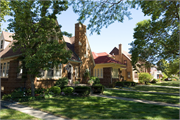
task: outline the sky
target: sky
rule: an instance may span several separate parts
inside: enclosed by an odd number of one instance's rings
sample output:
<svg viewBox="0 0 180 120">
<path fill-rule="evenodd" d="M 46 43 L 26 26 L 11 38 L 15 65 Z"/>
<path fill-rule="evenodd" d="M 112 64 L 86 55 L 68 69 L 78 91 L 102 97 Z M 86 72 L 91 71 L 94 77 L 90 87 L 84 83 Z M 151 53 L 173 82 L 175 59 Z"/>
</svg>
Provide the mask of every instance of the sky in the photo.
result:
<svg viewBox="0 0 180 120">
<path fill-rule="evenodd" d="M 134 29 L 135 28 L 137 23 L 141 21 L 146 19 L 150 19 L 150 16 L 144 16 L 143 11 L 142 13 L 141 9 L 135 10 L 137 9 L 130 9 L 132 19 L 130 21 L 126 16 L 125 18 L 123 22 L 124 23 L 119 22 L 115 22 L 106 28 L 105 27 L 101 29 L 101 31 L 100 35 L 98 35 L 95 33 L 92 34 L 94 35 L 90 35 L 90 31 L 88 29 L 86 34 L 91 48 L 91 51 L 98 53 L 103 52 L 110 53 L 113 48 L 115 47 L 119 48 L 119 44 L 122 44 L 122 49 L 125 51 L 129 52 L 129 48 L 131 48 L 131 46 L 129 44 L 133 41 L 134 41 L 133 37 Z M 70 6 L 67 11 L 66 11 L 62 12 L 62 14 L 58 15 L 58 23 L 63 26 L 62 27 L 61 30 L 72 34 L 73 37 L 75 34 L 75 23 L 78 23 L 77 18 L 78 20 L 78 14 L 75 14 Z M 2 31 L 4 27 L 6 29 L 9 23 L 8 22 L 2 23 L 3 24 L 1 29 Z M 88 21 L 85 21 L 84 25 L 88 26 Z M 8 16 L 5 16 L 6 21 L 7 20 L 11 17 Z"/>
</svg>

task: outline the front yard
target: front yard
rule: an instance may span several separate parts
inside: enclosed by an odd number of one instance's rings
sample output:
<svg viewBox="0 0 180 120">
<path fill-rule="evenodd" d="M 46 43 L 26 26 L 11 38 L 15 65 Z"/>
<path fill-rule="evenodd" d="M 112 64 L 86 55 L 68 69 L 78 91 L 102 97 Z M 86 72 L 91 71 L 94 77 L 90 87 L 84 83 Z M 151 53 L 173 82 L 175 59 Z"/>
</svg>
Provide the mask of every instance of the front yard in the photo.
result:
<svg viewBox="0 0 180 120">
<path fill-rule="evenodd" d="M 32 101 L 28 102 L 22 102 L 21 104 L 27 105 L 40 110 L 59 116 L 66 118 L 75 119 L 179 119 L 179 108 L 170 107 L 164 106 L 153 105 L 147 104 L 128 101 L 112 99 L 107 98 L 93 97 L 94 96 L 88 97 L 84 97 L 86 98 L 80 97 L 60 96 L 59 96 L 49 99 Z"/>
<path fill-rule="evenodd" d="M 0 116 L 1 119 L 9 119 L 7 120 L 12 119 L 22 119 L 22 120 L 26 119 L 37 120 L 42 120 L 38 118 L 36 118 L 34 117 L 29 115 L 13 109 L 1 109 Z"/>
<path fill-rule="evenodd" d="M 180 81 L 161 81 L 163 82 L 159 82 L 155 84 L 152 85 L 155 85 L 166 86 L 170 86 L 179 87 L 180 85 Z"/>
</svg>

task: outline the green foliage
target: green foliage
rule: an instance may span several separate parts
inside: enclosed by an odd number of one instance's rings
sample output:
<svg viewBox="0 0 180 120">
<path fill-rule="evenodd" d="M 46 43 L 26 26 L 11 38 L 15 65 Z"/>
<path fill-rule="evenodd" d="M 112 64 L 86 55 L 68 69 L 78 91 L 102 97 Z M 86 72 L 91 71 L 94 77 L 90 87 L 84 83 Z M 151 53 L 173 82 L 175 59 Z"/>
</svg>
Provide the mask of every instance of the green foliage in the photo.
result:
<svg viewBox="0 0 180 120">
<path fill-rule="evenodd" d="M 89 80 L 88 82 L 89 84 L 93 84 L 95 82 L 93 80 Z"/>
<path fill-rule="evenodd" d="M 11 95 L 12 94 L 5 94 L 2 96 L 2 100 L 10 100 L 12 98 Z"/>
<path fill-rule="evenodd" d="M 39 89 L 35 89 L 35 94 L 41 94 L 46 92 L 47 90 L 43 88 L 37 88 Z M 30 90 L 27 91 L 30 92 Z"/>
<path fill-rule="evenodd" d="M 91 88 L 86 86 L 77 86 L 74 88 L 74 92 L 79 94 L 81 96 L 88 96 L 90 93 Z"/>
<path fill-rule="evenodd" d="M 84 75 L 84 76 L 86 79 L 90 77 L 90 74 L 88 69 L 86 69 Z"/>
<path fill-rule="evenodd" d="M 100 84 L 100 79 L 97 77 L 92 77 L 89 79 L 94 81 L 93 84 Z"/>
<path fill-rule="evenodd" d="M 91 35 L 94 31 L 95 32 L 98 34 L 100 34 L 100 30 L 104 27 L 108 28 L 107 27 L 116 21 L 121 22 L 123 22 L 124 18 L 124 16 L 128 17 L 130 19 L 131 12 L 127 11 L 128 7 L 130 7 L 131 1 L 125 1 L 121 0 L 117 1 L 108 0 L 104 1 L 98 0 L 99 1 L 93 0 L 89 0 L 91 1 L 85 0 L 72 0 L 71 5 L 72 3 L 73 11 L 78 14 L 79 14 L 78 22 L 79 21 L 84 24 L 85 20 L 89 20 L 89 22 L 87 28 L 88 29 L 91 31 Z"/>
<path fill-rule="evenodd" d="M 169 77 L 163 72 L 162 71 L 163 76 L 162 74 L 162 78 L 163 80 Z"/>
<path fill-rule="evenodd" d="M 0 19 L 0 33 L 1 31 L 1 27 L 2 23 L 1 25 L 2 21 L 6 22 L 6 19 L 5 21 L 4 16 L 9 15 L 10 14 L 9 1 L 5 0 L 1 0 L 0 3 L 0 12 L 1 10 Z"/>
<path fill-rule="evenodd" d="M 154 79 L 150 82 L 153 83 L 157 83 L 159 81 L 156 79 Z"/>
<path fill-rule="evenodd" d="M 136 86 L 136 83 L 134 82 L 125 81 L 121 82 L 116 82 L 115 85 L 117 87 L 127 87 Z"/>
<path fill-rule="evenodd" d="M 79 84 L 80 82 L 79 81 L 75 81 L 74 84 Z"/>
<path fill-rule="evenodd" d="M 72 94 L 72 93 L 74 89 L 73 87 L 66 87 L 63 89 L 61 90 L 66 94 Z"/>
<path fill-rule="evenodd" d="M 12 47 L 14 51 L 21 49 L 22 54 L 20 54 L 24 57 L 22 60 L 25 64 L 26 69 L 28 70 L 27 73 L 31 75 L 31 83 L 32 83 L 31 87 L 33 95 L 34 95 L 34 78 L 39 75 L 41 69 L 42 70 L 47 70 L 62 63 L 63 64 L 67 63 L 69 58 L 71 57 L 71 51 L 65 49 L 66 43 L 64 42 L 59 42 L 59 40 L 62 40 L 63 35 L 71 35 L 66 33 L 68 32 L 61 32 L 60 30 L 61 26 L 57 24 L 57 15 L 62 13 L 60 12 L 67 10 L 68 6 L 68 1 L 44 1 L 40 0 L 26 1 L 16 1 L 12 0 L 14 1 L 10 1 L 9 5 L 11 9 L 12 13 L 10 15 L 15 19 L 9 19 L 10 25 L 9 23 L 8 29 L 16 34 L 12 38 L 17 41 L 13 43 Z"/>
<path fill-rule="evenodd" d="M 134 68 L 136 64 L 139 60 L 147 61 L 152 64 L 157 62 L 162 59 L 169 60 L 173 60 L 177 58 L 178 58 L 179 54 L 179 22 L 179 18 L 178 14 L 179 10 L 179 2 L 175 1 L 137 1 L 137 3 L 140 7 L 145 16 L 146 15 L 151 16 L 151 20 L 145 20 L 138 22 L 135 28 L 134 29 L 134 34 L 133 36 L 135 40 L 130 44 L 131 46 L 130 53 L 132 53 L 132 64 Z"/>
<path fill-rule="evenodd" d="M 141 83 L 145 83 L 145 84 L 149 83 L 152 79 L 153 77 L 148 73 L 140 73 L 139 76 L 139 82 Z"/>
<path fill-rule="evenodd" d="M 54 86 L 50 88 L 49 91 L 54 93 L 55 95 L 59 95 L 61 92 L 61 88 L 57 86 Z"/>
<path fill-rule="evenodd" d="M 93 93 L 103 93 L 103 92 L 105 88 L 102 84 L 94 84 L 92 85 Z"/>
<path fill-rule="evenodd" d="M 63 89 L 68 83 L 69 81 L 65 76 L 64 78 L 60 78 L 57 82 L 56 80 L 55 86 L 57 86 Z"/>
</svg>

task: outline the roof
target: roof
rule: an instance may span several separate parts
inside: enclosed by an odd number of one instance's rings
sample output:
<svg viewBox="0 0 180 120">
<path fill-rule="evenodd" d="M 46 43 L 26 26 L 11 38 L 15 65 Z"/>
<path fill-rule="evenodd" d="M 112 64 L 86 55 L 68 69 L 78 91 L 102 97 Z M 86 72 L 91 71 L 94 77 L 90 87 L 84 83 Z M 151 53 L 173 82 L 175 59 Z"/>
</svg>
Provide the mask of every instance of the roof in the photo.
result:
<svg viewBox="0 0 180 120">
<path fill-rule="evenodd" d="M 75 36 L 70 38 L 66 36 L 63 36 L 64 41 L 66 42 L 67 48 L 73 52 L 72 57 L 71 55 L 71 60 L 78 61 L 82 61 L 78 58 L 80 57 L 75 53 L 74 48 Z"/>
<path fill-rule="evenodd" d="M 115 60 L 109 56 L 110 55 L 105 52 L 101 53 L 98 53 L 92 52 L 94 60 L 96 64 L 105 63 L 115 63 L 125 65 L 120 62 Z"/>
<path fill-rule="evenodd" d="M 15 40 L 14 40 L 10 42 L 4 50 L 0 52 L 0 57 L 3 58 L 10 57 L 17 56 L 21 54 L 21 52 L 20 48 L 16 51 L 14 52 L 11 46 L 14 41 L 15 43 Z"/>
<path fill-rule="evenodd" d="M 115 47 L 113 49 L 109 54 L 114 55 L 112 54 L 116 55 L 119 55 L 119 49 Z M 130 54 L 127 52 L 123 50 L 122 53 L 123 54 L 129 59 L 131 60 L 131 54 Z"/>
</svg>

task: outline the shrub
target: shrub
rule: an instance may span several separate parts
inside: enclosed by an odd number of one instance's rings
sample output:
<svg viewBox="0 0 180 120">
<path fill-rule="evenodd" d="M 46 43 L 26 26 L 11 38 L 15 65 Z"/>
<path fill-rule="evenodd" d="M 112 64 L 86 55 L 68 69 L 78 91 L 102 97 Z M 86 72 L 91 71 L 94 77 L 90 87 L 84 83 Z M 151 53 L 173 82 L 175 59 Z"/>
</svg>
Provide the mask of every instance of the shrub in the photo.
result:
<svg viewBox="0 0 180 120">
<path fill-rule="evenodd" d="M 97 77 L 91 77 L 90 80 L 93 80 L 93 84 L 100 84 L 100 79 Z"/>
<path fill-rule="evenodd" d="M 73 87 L 66 87 L 63 89 L 61 90 L 66 94 L 72 94 L 72 93 L 74 89 Z"/>
<path fill-rule="evenodd" d="M 64 78 L 60 78 L 55 84 L 55 86 L 57 86 L 61 88 L 62 89 L 68 84 L 69 80 L 65 77 Z"/>
<path fill-rule="evenodd" d="M 103 93 L 105 87 L 101 84 L 94 84 L 92 87 L 93 91 L 93 93 L 96 92 L 100 93 L 98 92 Z"/>
<path fill-rule="evenodd" d="M 116 88 L 117 86 L 120 87 L 125 87 L 136 86 L 136 83 L 134 82 L 124 81 L 122 82 L 116 82 L 116 86 L 115 84 Z"/>
<path fill-rule="evenodd" d="M 148 73 L 140 73 L 139 76 L 139 82 L 141 83 L 145 83 L 146 84 L 150 82 L 153 77 Z"/>
<path fill-rule="evenodd" d="M 88 96 L 90 93 L 90 89 L 91 91 L 90 87 L 86 86 L 76 86 L 74 90 L 75 93 L 77 93 L 82 96 Z"/>
<path fill-rule="evenodd" d="M 150 82 L 153 83 L 157 83 L 157 81 L 158 80 L 154 79 Z"/>
<path fill-rule="evenodd" d="M 6 94 L 2 96 L 2 99 L 5 100 L 10 100 L 11 98 L 11 94 L 7 94 L 6 96 Z"/>
<path fill-rule="evenodd" d="M 80 82 L 79 81 L 75 81 L 74 84 L 79 84 Z"/>
<path fill-rule="evenodd" d="M 88 83 L 89 84 L 93 84 L 95 82 L 93 80 L 89 80 Z"/>
<path fill-rule="evenodd" d="M 50 88 L 49 91 L 49 92 L 53 92 L 54 94 L 59 95 L 61 92 L 61 88 L 57 86 L 54 86 Z"/>
<path fill-rule="evenodd" d="M 164 73 L 162 73 L 162 79 L 164 80 L 169 77 Z"/>
<path fill-rule="evenodd" d="M 47 91 L 47 89 L 41 88 L 37 88 L 39 89 L 35 89 L 35 94 L 41 94 Z M 31 93 L 31 90 L 30 91 Z"/>
</svg>

